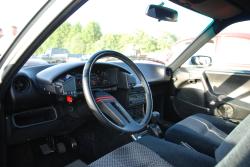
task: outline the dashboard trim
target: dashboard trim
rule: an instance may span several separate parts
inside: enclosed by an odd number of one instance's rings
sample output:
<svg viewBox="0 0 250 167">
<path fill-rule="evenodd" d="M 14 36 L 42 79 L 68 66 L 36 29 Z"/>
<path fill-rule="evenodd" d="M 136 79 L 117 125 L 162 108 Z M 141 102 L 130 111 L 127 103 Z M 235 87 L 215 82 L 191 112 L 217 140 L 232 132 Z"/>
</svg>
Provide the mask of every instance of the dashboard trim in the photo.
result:
<svg viewBox="0 0 250 167">
<path fill-rule="evenodd" d="M 20 113 L 15 113 L 11 115 L 11 119 L 12 123 L 14 126 L 14 127 L 19 128 L 26 128 L 38 125 L 40 125 L 52 122 L 57 120 L 58 117 L 56 109 L 52 106 L 47 107 L 39 108 L 37 109 L 24 111 Z M 15 117 L 18 116 L 22 115 L 26 113 L 30 113 L 35 112 L 42 111 L 45 110 L 51 110 L 53 112 L 54 116 L 54 118 L 50 120 L 42 121 L 37 123 L 33 123 L 25 125 L 18 125 L 16 121 Z"/>
</svg>

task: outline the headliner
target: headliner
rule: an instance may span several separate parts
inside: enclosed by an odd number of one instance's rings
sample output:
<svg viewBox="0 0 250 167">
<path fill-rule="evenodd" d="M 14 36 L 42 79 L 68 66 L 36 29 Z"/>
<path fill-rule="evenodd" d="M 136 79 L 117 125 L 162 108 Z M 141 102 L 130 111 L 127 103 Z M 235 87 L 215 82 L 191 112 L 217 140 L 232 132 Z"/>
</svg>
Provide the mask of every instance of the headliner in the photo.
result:
<svg viewBox="0 0 250 167">
<path fill-rule="evenodd" d="M 195 11 L 212 18 L 218 20 L 222 20 L 234 17 L 243 13 L 247 13 L 249 16 L 250 8 L 250 1 L 248 0 L 169 0 L 171 1 L 182 6 Z"/>
</svg>

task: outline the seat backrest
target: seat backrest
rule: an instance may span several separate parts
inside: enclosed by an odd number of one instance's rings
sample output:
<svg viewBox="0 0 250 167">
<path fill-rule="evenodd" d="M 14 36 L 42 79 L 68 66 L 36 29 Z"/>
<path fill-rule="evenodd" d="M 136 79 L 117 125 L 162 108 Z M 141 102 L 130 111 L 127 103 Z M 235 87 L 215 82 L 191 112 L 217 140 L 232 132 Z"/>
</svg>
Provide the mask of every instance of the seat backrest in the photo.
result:
<svg viewBox="0 0 250 167">
<path fill-rule="evenodd" d="M 216 150 L 215 153 L 215 157 L 217 162 L 219 162 L 216 166 L 227 165 L 232 166 L 233 163 L 239 163 L 245 161 L 250 160 L 250 115 L 248 115 L 233 131 L 229 134 Z M 247 162 L 250 163 L 250 161 Z M 231 164 L 231 165 L 228 164 L 232 163 Z"/>
<path fill-rule="evenodd" d="M 250 167 L 250 131 L 248 131 L 244 136 L 234 147 L 220 162 L 215 166 L 217 167 Z"/>
</svg>

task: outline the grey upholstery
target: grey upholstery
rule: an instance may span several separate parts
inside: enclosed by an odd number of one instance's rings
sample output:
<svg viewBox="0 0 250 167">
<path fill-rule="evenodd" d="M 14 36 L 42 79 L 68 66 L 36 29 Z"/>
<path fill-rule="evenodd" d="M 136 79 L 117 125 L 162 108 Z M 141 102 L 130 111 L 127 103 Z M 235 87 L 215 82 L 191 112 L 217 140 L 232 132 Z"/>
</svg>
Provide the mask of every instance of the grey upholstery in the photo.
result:
<svg viewBox="0 0 250 167">
<path fill-rule="evenodd" d="M 136 141 L 150 149 L 156 153 L 172 165 L 176 167 L 210 167 L 215 165 L 216 163 L 215 159 L 206 155 L 193 150 L 187 148 L 183 146 L 172 143 L 165 140 L 150 136 L 145 136 L 140 139 L 140 140 Z"/>
<path fill-rule="evenodd" d="M 108 154 L 107 155 L 91 164 L 89 165 L 93 167 L 104 166 L 116 167 L 135 166 L 164 166 L 169 167 L 167 166 L 183 167 L 181 166 L 190 167 L 200 167 L 198 166 L 207 167 L 211 167 L 216 165 L 216 167 L 246 167 L 250 166 L 250 129 L 247 128 L 250 127 L 250 115 L 244 119 L 226 138 L 216 150 L 216 159 L 213 158 L 189 148 L 179 145 L 157 138 L 150 136 L 145 136 L 136 142 L 131 143 L 120 148 Z"/>
<path fill-rule="evenodd" d="M 89 165 L 91 167 L 157 167 L 173 167 L 169 163 L 164 160 L 158 155 L 154 152 L 148 148 L 138 143 L 134 142 L 132 142 L 115 150 L 101 158 L 94 162 Z"/>
<path fill-rule="evenodd" d="M 248 115 L 234 130 L 230 133 L 216 150 L 215 153 L 215 157 L 217 161 L 219 161 L 223 159 L 225 155 L 227 155 L 231 150 L 238 142 L 242 142 L 244 136 L 246 136 L 246 134 L 250 133 L 250 115 Z M 250 137 L 250 134 L 249 135 Z"/>
<path fill-rule="evenodd" d="M 238 141 L 236 145 L 231 143 L 227 143 L 226 145 L 226 140 L 223 147 L 225 147 L 227 144 L 230 148 L 233 145 L 235 145 L 221 161 L 217 164 L 216 167 L 249 167 L 250 165 L 250 131 L 248 130 L 249 131 L 244 131 L 246 132 L 244 136 Z"/>
<path fill-rule="evenodd" d="M 98 166 L 107 167 L 134 167 L 132 166 L 141 167 L 159 167 L 163 166 L 166 167 L 170 166 L 181 167 L 185 166 L 186 167 L 199 167 L 201 166 L 206 167 L 210 167 L 216 164 L 216 160 L 208 156 L 182 146 L 172 143 L 166 141 L 152 136 L 144 136 L 139 140 L 135 142 L 130 143 L 108 154 L 94 162 L 89 165 L 91 167 L 100 167 Z"/>
<path fill-rule="evenodd" d="M 192 147 L 196 150 L 202 153 L 204 153 L 213 157 L 215 156 L 214 153 L 215 151 L 224 140 L 227 136 L 236 126 L 236 124 L 234 124 L 228 121 L 226 121 L 220 118 L 208 115 L 202 114 L 197 114 L 192 116 L 191 116 L 177 123 L 166 131 L 165 138 L 166 140 L 179 144 L 183 142 L 186 143 Z"/>
</svg>

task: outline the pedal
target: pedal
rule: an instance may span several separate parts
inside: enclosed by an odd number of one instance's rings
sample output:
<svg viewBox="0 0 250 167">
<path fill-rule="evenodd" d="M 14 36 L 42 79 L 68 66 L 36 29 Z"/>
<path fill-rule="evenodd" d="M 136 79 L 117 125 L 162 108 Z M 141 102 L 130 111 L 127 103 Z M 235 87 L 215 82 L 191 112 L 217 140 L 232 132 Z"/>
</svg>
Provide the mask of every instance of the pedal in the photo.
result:
<svg viewBox="0 0 250 167">
<path fill-rule="evenodd" d="M 40 145 L 40 149 L 43 155 L 47 155 L 55 152 L 53 151 L 55 150 L 51 149 L 51 147 L 47 144 L 42 144 L 44 145 Z"/>
<path fill-rule="evenodd" d="M 61 154 L 66 152 L 66 147 L 64 143 L 60 142 L 56 144 L 57 150 L 58 153 Z"/>
<path fill-rule="evenodd" d="M 78 148 L 78 143 L 77 142 L 73 137 L 65 136 L 62 141 L 66 144 L 67 148 L 75 150 Z"/>
<path fill-rule="evenodd" d="M 71 146 L 72 149 L 76 149 L 78 145 L 75 139 L 74 138 L 70 138 L 70 142 Z"/>
</svg>

